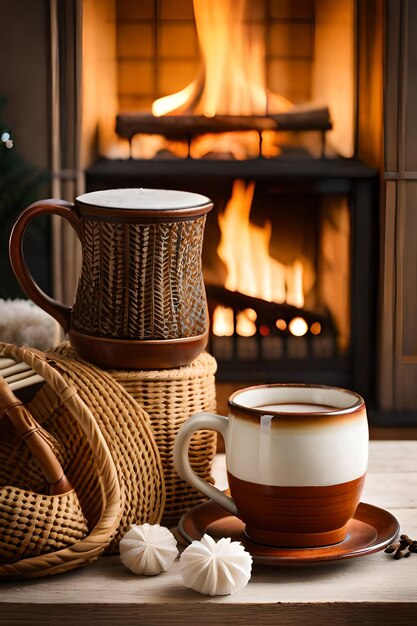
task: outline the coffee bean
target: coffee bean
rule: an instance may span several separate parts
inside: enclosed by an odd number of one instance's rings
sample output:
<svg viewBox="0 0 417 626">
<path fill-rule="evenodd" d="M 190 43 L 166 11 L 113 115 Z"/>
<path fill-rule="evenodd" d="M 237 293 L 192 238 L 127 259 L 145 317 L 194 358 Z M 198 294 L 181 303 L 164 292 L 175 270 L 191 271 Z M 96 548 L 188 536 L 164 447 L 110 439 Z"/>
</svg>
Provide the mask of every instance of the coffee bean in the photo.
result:
<svg viewBox="0 0 417 626">
<path fill-rule="evenodd" d="M 406 534 L 401 534 L 400 539 L 404 541 L 409 545 L 413 542 L 412 541 Z"/>
<path fill-rule="evenodd" d="M 417 554 L 417 540 L 412 540 L 409 536 L 405 534 L 400 534 L 400 540 L 393 543 L 386 548 L 384 552 L 388 554 L 393 554 L 393 558 L 396 560 L 403 558 L 408 558 L 413 553 Z"/>
</svg>

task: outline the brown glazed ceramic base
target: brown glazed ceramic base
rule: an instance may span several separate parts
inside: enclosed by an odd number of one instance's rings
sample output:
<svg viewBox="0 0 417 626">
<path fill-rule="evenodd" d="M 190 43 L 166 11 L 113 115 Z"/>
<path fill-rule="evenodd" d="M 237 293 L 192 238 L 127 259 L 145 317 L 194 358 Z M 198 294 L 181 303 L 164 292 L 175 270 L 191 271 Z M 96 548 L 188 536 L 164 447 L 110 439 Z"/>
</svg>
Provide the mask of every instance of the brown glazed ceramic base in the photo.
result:
<svg viewBox="0 0 417 626">
<path fill-rule="evenodd" d="M 288 548 L 274 547 L 253 542 L 245 535 L 243 522 L 226 511 L 217 504 L 210 500 L 193 508 L 183 516 L 178 526 L 179 535 L 188 543 L 202 538 L 205 532 L 217 540 L 223 537 L 229 537 L 234 541 L 239 541 L 252 556 L 255 564 L 275 567 L 284 566 L 304 566 L 349 559 L 360 557 L 380 551 L 384 549 L 395 540 L 399 532 L 399 524 L 396 518 L 386 510 L 364 503 L 359 503 L 354 516 L 347 524 L 347 534 L 344 540 L 334 545 L 311 548 Z"/>
<path fill-rule="evenodd" d="M 338 543 L 345 539 L 347 532 L 347 524 L 339 529 L 331 531 L 319 533 L 303 533 L 303 534 L 268 531 L 256 528 L 252 528 L 246 525 L 245 530 L 246 536 L 252 541 L 258 543 L 272 546 L 297 548 L 326 546 Z"/>
<path fill-rule="evenodd" d="M 158 369 L 173 368 L 190 364 L 204 349 L 208 340 L 208 330 L 203 334 L 193 337 L 165 340 L 130 340 L 96 337 L 71 329 L 68 334 L 71 345 L 78 354 L 87 360 L 105 369 L 124 369 L 128 370 L 143 369 Z"/>
<path fill-rule="evenodd" d="M 327 486 L 295 487 L 284 487 L 256 484 L 239 479 L 228 472 L 229 485 L 241 517 L 246 523 L 246 533 L 253 541 L 270 545 L 292 547 L 313 547 L 327 545 L 342 541 L 346 535 L 346 525 L 353 516 L 358 505 L 366 476 L 344 483 Z"/>
</svg>

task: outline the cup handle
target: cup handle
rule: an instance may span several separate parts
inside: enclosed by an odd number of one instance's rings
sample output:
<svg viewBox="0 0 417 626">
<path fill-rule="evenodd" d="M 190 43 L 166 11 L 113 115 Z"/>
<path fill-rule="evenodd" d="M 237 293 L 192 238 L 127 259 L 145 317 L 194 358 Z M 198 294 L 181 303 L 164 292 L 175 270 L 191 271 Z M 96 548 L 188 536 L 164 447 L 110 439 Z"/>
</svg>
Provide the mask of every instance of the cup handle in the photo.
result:
<svg viewBox="0 0 417 626">
<path fill-rule="evenodd" d="M 233 499 L 214 486 L 206 482 L 197 475 L 191 467 L 188 454 L 190 441 L 194 433 L 199 430 L 213 430 L 220 433 L 225 440 L 228 424 L 228 418 L 214 414 L 208 413 L 198 413 L 190 417 L 181 427 L 176 438 L 173 452 L 174 466 L 178 474 L 181 478 L 189 483 L 202 493 L 234 515 L 238 517 L 238 511 Z"/>
<path fill-rule="evenodd" d="M 25 231 L 29 223 L 33 218 L 46 213 L 58 215 L 66 219 L 71 224 L 80 240 L 82 230 L 81 221 L 72 204 L 61 200 L 44 200 L 30 205 L 20 214 L 14 224 L 9 241 L 9 255 L 12 269 L 22 289 L 30 299 L 57 320 L 67 333 L 71 323 L 71 308 L 63 305 L 44 293 L 34 281 L 28 269 L 24 258 L 23 247 L 23 240 Z"/>
</svg>

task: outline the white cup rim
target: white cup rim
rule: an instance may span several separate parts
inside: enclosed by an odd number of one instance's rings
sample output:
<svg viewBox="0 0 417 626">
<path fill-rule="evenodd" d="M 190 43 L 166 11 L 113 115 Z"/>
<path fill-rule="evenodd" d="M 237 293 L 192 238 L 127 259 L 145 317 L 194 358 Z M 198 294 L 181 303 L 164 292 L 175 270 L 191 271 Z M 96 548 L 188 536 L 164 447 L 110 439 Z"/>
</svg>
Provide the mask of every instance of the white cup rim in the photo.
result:
<svg viewBox="0 0 417 626">
<path fill-rule="evenodd" d="M 356 412 L 365 406 L 364 399 L 354 391 L 339 387 L 325 385 L 293 383 L 278 383 L 274 384 L 265 384 L 248 387 L 235 391 L 229 398 L 228 402 L 229 408 L 237 409 L 250 414 L 260 416 L 265 415 L 266 411 L 261 407 L 255 405 L 260 403 L 255 401 L 256 394 L 264 390 L 282 390 L 280 402 L 284 404 L 292 403 L 325 405 L 329 404 L 329 408 L 314 412 L 314 416 L 323 416 L 344 415 Z M 296 412 L 283 410 L 273 410 L 268 408 L 268 415 L 289 415 L 293 418 L 310 416 L 312 412 L 300 410 Z M 278 404 L 277 400 L 271 400 L 262 404 L 269 405 Z M 333 406 L 336 398 L 341 402 L 343 406 Z M 298 397 L 293 396 L 295 391 L 302 392 Z"/>
</svg>

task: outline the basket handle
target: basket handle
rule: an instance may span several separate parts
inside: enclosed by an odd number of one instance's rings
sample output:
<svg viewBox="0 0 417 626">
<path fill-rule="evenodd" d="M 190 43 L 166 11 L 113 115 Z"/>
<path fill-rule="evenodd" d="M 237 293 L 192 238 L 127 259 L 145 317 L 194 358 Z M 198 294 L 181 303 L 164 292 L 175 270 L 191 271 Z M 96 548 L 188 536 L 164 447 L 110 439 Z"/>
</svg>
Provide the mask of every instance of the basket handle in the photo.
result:
<svg viewBox="0 0 417 626">
<path fill-rule="evenodd" d="M 11 390 L 4 378 L 0 376 L 0 418 L 6 413 L 21 438 L 25 440 L 33 456 L 39 464 L 46 480 L 50 486 L 50 495 L 58 495 L 69 491 L 73 488 L 65 475 L 62 467 L 39 425 L 29 411 Z"/>
</svg>

